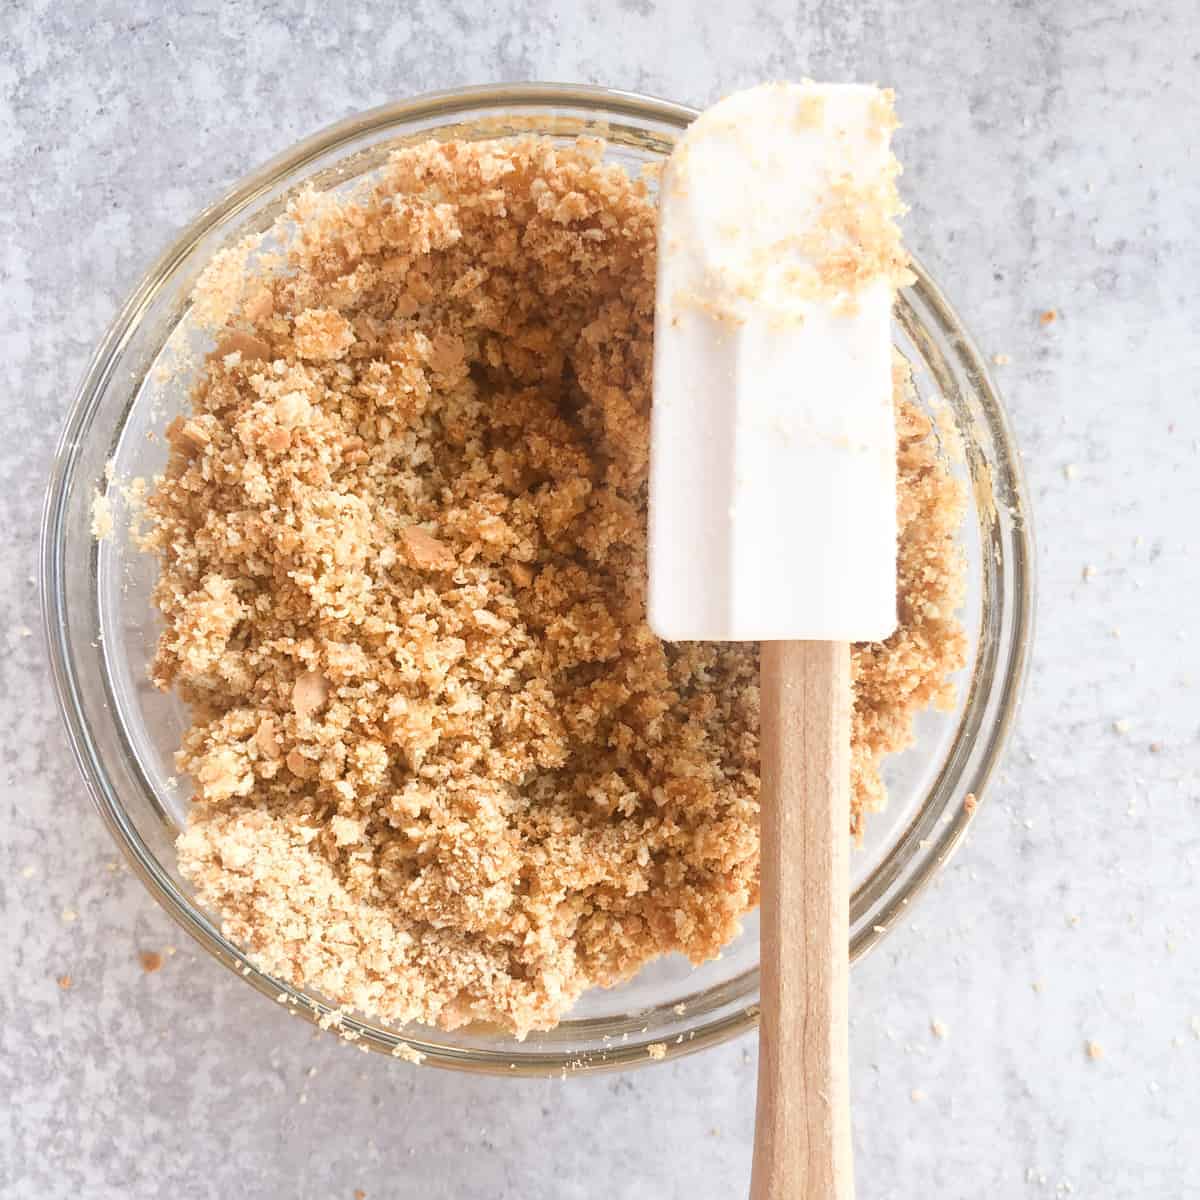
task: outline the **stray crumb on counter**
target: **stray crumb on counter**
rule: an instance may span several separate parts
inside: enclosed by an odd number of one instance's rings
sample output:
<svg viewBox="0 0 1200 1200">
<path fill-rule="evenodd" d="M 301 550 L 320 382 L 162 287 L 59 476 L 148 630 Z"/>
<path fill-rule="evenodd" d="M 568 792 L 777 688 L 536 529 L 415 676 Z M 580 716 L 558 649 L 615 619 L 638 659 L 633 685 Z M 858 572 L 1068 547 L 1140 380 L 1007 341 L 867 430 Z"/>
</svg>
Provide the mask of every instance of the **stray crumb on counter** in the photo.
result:
<svg viewBox="0 0 1200 1200">
<path fill-rule="evenodd" d="M 1089 1060 L 1098 1061 L 1104 1058 L 1104 1049 L 1098 1042 L 1091 1040 L 1085 1041 L 1085 1051 Z"/>
<path fill-rule="evenodd" d="M 1059 315 L 1057 310 L 1049 309 L 1041 312 L 1039 316 L 1039 321 L 1041 325 L 1046 326 L 1052 324 L 1057 320 Z"/>
<path fill-rule="evenodd" d="M 665 1043 L 653 1043 L 646 1046 L 647 1053 L 650 1058 L 657 1061 L 665 1058 L 667 1051 L 667 1047 Z"/>
<path fill-rule="evenodd" d="M 930 1026 L 932 1034 L 939 1040 L 945 1040 L 949 1035 L 949 1030 L 947 1025 L 940 1020 L 933 1019 Z"/>
<path fill-rule="evenodd" d="M 57 977 L 56 982 L 59 988 L 63 990 L 70 990 L 73 985 L 73 980 L 71 974 L 63 974 Z"/>
<path fill-rule="evenodd" d="M 143 971 L 148 974 L 156 972 L 160 970 L 164 964 L 163 955 L 156 951 L 143 950 L 138 952 L 138 956 L 139 962 Z"/>
</svg>

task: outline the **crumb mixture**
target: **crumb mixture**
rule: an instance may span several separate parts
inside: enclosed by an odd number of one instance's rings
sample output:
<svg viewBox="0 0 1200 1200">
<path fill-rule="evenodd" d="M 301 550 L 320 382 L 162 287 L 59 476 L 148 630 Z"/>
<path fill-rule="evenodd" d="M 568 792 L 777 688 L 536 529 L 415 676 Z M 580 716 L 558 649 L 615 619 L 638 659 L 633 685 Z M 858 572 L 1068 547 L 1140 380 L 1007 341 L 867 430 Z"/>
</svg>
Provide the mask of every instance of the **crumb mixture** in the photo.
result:
<svg viewBox="0 0 1200 1200">
<path fill-rule="evenodd" d="M 660 643 L 644 622 L 648 429 L 654 302 L 655 211 L 645 183 L 602 161 L 602 144 L 523 141 L 425 144 L 397 151 L 371 189 L 347 200 L 306 192 L 292 206 L 285 268 L 236 288 L 236 305 L 193 393 L 190 413 L 171 425 L 169 468 L 149 499 L 150 543 L 162 563 L 154 598 L 165 622 L 152 677 L 190 703 L 192 721 L 177 759 L 196 787 L 178 861 L 200 896 L 263 969 L 390 1022 L 494 1022 L 518 1034 L 555 1025 L 587 986 L 615 984 L 669 950 L 702 962 L 728 942 L 758 898 L 758 653 L 754 645 Z M 879 759 L 908 743 L 917 710 L 952 699 L 948 676 L 965 662 L 965 638 L 953 615 L 961 596 L 964 566 L 953 542 L 965 497 L 939 460 L 929 421 L 904 397 L 906 374 L 898 367 L 900 630 L 885 644 L 856 647 L 852 832 L 884 801 Z"/>
</svg>

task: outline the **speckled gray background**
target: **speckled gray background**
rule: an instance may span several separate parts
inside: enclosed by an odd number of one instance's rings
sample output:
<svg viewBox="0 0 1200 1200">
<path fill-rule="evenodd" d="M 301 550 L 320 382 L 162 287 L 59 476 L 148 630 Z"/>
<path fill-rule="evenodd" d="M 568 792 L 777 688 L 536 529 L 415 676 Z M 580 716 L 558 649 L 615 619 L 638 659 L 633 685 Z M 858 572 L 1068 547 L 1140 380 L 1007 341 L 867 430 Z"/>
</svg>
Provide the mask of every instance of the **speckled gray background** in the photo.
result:
<svg viewBox="0 0 1200 1200">
<path fill-rule="evenodd" d="M 192 212 L 250 167 L 330 120 L 411 92 L 469 82 L 539 78 L 607 83 L 697 103 L 768 76 L 867 77 L 895 84 L 902 105 L 910 238 L 988 350 L 1012 356 L 999 371 L 1026 459 L 1040 537 L 1041 607 L 1035 670 L 1005 771 L 978 817 L 971 842 L 907 925 L 853 973 L 853 1078 L 860 1197 L 1185 1197 L 1200 1193 L 1200 1022 L 1197 642 L 1190 627 L 1200 589 L 1200 406 L 1198 92 L 1200 37 L 1195 0 L 981 0 L 526 3 L 510 0 L 338 5 L 143 3 L 0 3 L 0 642 L 0 913 L 0 1196 L 11 1197 L 388 1197 L 537 1200 L 738 1197 L 746 1188 L 753 1107 L 754 1039 L 627 1076 L 524 1082 L 453 1076 L 352 1052 L 285 1015 L 192 948 L 126 873 L 86 799 L 58 727 L 39 634 L 34 552 L 42 488 L 58 428 L 90 348 L 139 273 Z M 139 969 L 139 950 L 179 946 L 156 975 Z"/>
</svg>

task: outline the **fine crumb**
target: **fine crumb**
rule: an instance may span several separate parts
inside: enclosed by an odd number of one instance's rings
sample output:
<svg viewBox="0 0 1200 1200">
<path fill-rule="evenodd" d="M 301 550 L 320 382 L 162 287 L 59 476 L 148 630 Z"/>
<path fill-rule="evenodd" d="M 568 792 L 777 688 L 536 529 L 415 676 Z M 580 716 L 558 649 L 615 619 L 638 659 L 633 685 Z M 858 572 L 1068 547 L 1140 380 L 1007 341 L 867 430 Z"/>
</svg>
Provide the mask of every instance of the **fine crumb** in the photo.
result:
<svg viewBox="0 0 1200 1200">
<path fill-rule="evenodd" d="M 1012 360 L 1010 355 L 1006 353 L 995 353 L 992 357 L 992 362 L 996 365 L 1010 365 Z"/>
<path fill-rule="evenodd" d="M 1092 564 L 1087 564 L 1082 569 L 1082 578 L 1084 582 L 1088 582 L 1096 575 L 1096 569 Z"/>
<path fill-rule="evenodd" d="M 63 990 L 70 990 L 73 985 L 73 980 L 71 974 L 63 974 L 57 977 L 56 982 L 59 988 Z"/>
<path fill-rule="evenodd" d="M 933 1019 L 930 1026 L 932 1034 L 938 1039 L 943 1040 L 949 1036 L 949 1030 L 946 1024 L 939 1020 Z"/>
<path fill-rule="evenodd" d="M 555 1025 L 587 987 L 620 984 L 656 956 L 679 951 L 698 964 L 716 957 L 758 901 L 758 646 L 658 641 L 645 622 L 647 484 L 657 216 L 646 186 L 600 158 L 601 147 L 518 141 L 425 143 L 396 150 L 373 185 L 349 198 L 304 191 L 287 210 L 290 237 L 279 274 L 243 278 L 256 245 L 235 247 L 208 272 L 206 316 L 223 315 L 186 413 L 167 428 L 168 466 L 145 499 L 146 545 L 160 560 L 154 599 L 164 622 L 151 677 L 191 706 L 176 765 L 195 785 L 178 865 L 231 937 L 268 973 L 385 1020 L 452 1027 L 487 1020 L 518 1035 Z M 881 760 L 911 744 L 916 713 L 954 705 L 953 675 L 967 662 L 967 640 L 957 613 L 965 594 L 965 563 L 956 539 L 967 501 L 899 360 L 893 372 L 898 435 L 898 629 L 886 642 L 853 646 L 852 836 L 886 803 Z"/>
<path fill-rule="evenodd" d="M 1072 481 L 1078 478 L 1080 472 L 1077 464 L 1069 463 L 1063 466 L 1063 474 L 1067 481 Z"/>
<path fill-rule="evenodd" d="M 151 951 L 143 950 L 138 953 L 139 961 L 143 971 L 148 974 L 156 972 L 162 968 L 164 961 L 162 954 L 156 951 Z"/>
<path fill-rule="evenodd" d="M 911 1091 L 910 1098 L 913 1103 L 919 1103 L 924 1102 L 927 1098 L 927 1093 L 923 1090 L 918 1088 Z"/>
<path fill-rule="evenodd" d="M 104 540 L 111 536 L 114 528 L 113 513 L 111 503 L 106 494 L 97 491 L 94 496 L 91 508 L 91 530 L 93 538 L 98 541 Z"/>
<path fill-rule="evenodd" d="M 1058 314 L 1056 310 L 1052 309 L 1042 311 L 1039 317 L 1040 325 L 1047 326 L 1055 322 L 1058 318 Z"/>
<path fill-rule="evenodd" d="M 963 801 L 963 808 L 968 815 L 974 815 L 977 809 L 978 805 L 977 799 L 974 793 L 967 793 Z"/>
<path fill-rule="evenodd" d="M 686 1003 L 679 1003 L 673 1007 L 674 1014 L 682 1016 L 687 1012 L 687 1007 Z"/>
<path fill-rule="evenodd" d="M 401 1059 L 414 1065 L 420 1065 L 427 1056 L 408 1044 L 400 1041 L 391 1051 L 391 1056 Z"/>
<path fill-rule="evenodd" d="M 667 1052 L 667 1047 L 665 1043 L 652 1043 L 647 1046 L 647 1053 L 650 1058 L 656 1060 L 662 1060 L 665 1056 Z"/>
<path fill-rule="evenodd" d="M 1087 1056 L 1090 1060 L 1097 1061 L 1103 1059 L 1104 1055 L 1103 1047 L 1098 1043 L 1089 1039 L 1085 1044 L 1085 1051 Z"/>
<path fill-rule="evenodd" d="M 23 878 L 30 879 L 36 876 L 37 872 L 37 866 L 30 864 L 22 868 L 21 874 Z"/>
<path fill-rule="evenodd" d="M 1131 722 L 1127 719 L 1122 718 L 1113 721 L 1112 725 L 1113 731 L 1119 735 L 1125 735 L 1131 730 Z"/>
<path fill-rule="evenodd" d="M 61 920 L 68 923 L 74 922 L 78 917 L 78 913 L 73 909 L 68 907 L 63 909 L 61 913 Z"/>
</svg>

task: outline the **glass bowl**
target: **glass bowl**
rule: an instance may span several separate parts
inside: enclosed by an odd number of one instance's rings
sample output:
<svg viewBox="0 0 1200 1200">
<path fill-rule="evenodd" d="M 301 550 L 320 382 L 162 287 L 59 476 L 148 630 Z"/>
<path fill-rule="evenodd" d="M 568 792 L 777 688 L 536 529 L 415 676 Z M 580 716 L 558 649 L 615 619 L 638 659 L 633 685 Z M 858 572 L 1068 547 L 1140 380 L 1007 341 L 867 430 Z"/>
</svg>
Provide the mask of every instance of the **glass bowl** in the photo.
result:
<svg viewBox="0 0 1200 1200">
<path fill-rule="evenodd" d="M 567 140 L 585 134 L 606 138 L 608 156 L 632 169 L 665 157 L 696 112 L 683 106 L 630 93 L 583 86 L 505 85 L 426 95 L 347 119 L 298 144 L 247 178 L 198 216 L 141 281 L 93 355 L 58 446 L 45 508 L 41 556 L 45 619 L 58 698 L 77 760 L 99 811 L 139 877 L 163 907 L 211 954 L 265 994 L 328 1026 L 329 1003 L 258 971 L 198 904 L 176 866 L 173 845 L 188 799 L 172 777 L 172 753 L 187 722 L 179 701 L 154 690 L 145 674 L 159 626 L 148 600 L 156 563 L 131 545 L 119 507 L 114 534 L 98 543 L 91 534 L 91 506 L 109 471 L 118 479 L 152 475 L 165 463 L 165 442 L 154 436 L 186 404 L 186 387 L 163 383 L 162 360 L 202 345 L 188 301 L 198 275 L 215 252 L 246 234 L 267 229 L 299 186 L 345 188 L 379 166 L 393 147 L 430 137 L 475 139 L 530 132 Z M 971 504 L 961 535 L 970 573 L 964 620 L 970 639 L 970 663 L 961 676 L 957 710 L 921 716 L 915 746 L 887 761 L 890 806 L 870 819 L 865 844 L 853 857 L 850 955 L 857 960 L 884 936 L 960 843 L 1012 724 L 1030 644 L 1033 560 L 1026 494 L 1004 411 L 981 357 L 955 314 L 918 263 L 915 282 L 897 302 L 894 342 L 911 362 L 922 403 L 946 410 L 965 450 L 955 468 L 968 480 Z M 666 1044 L 666 1058 L 699 1050 L 752 1028 L 757 1021 L 757 916 L 752 914 L 720 958 L 695 969 L 679 956 L 657 960 L 620 988 L 591 990 L 558 1028 L 519 1041 L 493 1028 L 472 1026 L 449 1033 L 425 1027 L 392 1028 L 348 1014 L 339 1031 L 385 1053 L 404 1043 L 438 1066 L 512 1075 L 646 1065 L 650 1044 Z"/>
</svg>

